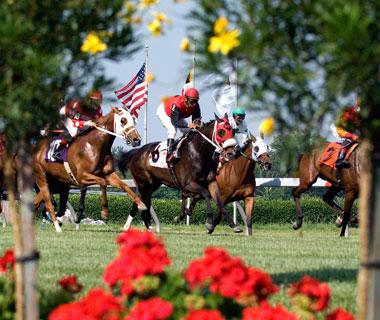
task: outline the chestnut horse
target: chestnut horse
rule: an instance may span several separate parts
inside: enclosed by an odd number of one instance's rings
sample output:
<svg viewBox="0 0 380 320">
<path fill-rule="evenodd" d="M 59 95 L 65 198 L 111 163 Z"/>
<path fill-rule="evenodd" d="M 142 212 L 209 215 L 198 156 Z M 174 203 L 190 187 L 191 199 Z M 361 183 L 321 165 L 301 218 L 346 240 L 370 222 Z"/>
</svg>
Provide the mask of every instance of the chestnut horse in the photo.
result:
<svg viewBox="0 0 380 320">
<path fill-rule="evenodd" d="M 256 187 L 254 171 L 256 161 L 262 170 L 270 170 L 271 166 L 271 162 L 269 156 L 270 147 L 266 144 L 262 138 L 257 138 L 251 135 L 251 139 L 244 149 L 240 153 L 237 158 L 230 161 L 224 164 L 216 178 L 220 191 L 221 199 L 224 205 L 236 201 L 244 200 L 247 227 L 246 234 L 252 236 L 252 229 L 254 202 L 254 194 Z M 180 215 L 175 218 L 177 222 L 182 221 L 186 214 L 190 216 L 197 202 L 202 199 L 202 195 L 198 195 L 192 199 L 189 208 L 186 208 L 186 201 L 182 200 L 182 210 Z M 229 214 L 225 218 L 230 226 L 234 224 Z M 221 213 L 219 210 L 215 224 L 219 223 L 221 219 Z M 235 226 L 234 232 L 240 232 Z"/>
<path fill-rule="evenodd" d="M 215 201 L 220 211 L 225 211 L 224 205 L 220 198 L 220 191 L 216 180 L 216 163 L 213 159 L 213 155 L 215 151 L 215 140 L 211 141 L 215 136 L 223 142 L 223 137 L 234 134 L 226 116 L 220 120 L 216 115 L 216 119 L 204 124 L 202 128 L 198 131 L 190 131 L 181 146 L 180 151 L 181 158 L 175 163 L 172 174 L 168 168 L 160 168 L 149 165 L 149 157 L 155 150 L 159 142 L 151 143 L 140 148 L 129 151 L 122 155 L 118 164 L 120 170 L 124 173 L 129 169 L 132 175 L 142 199 L 146 205 L 150 210 L 152 193 L 158 189 L 162 184 L 173 188 L 180 189 L 185 196 L 193 196 L 199 194 L 207 201 L 208 215 L 206 223 L 206 227 L 209 233 L 213 232 L 215 227 L 211 205 L 211 198 Z M 136 214 L 136 205 L 134 204 L 131 211 L 124 229 L 129 228 L 132 221 Z M 142 213 L 142 217 L 147 228 L 150 228 L 150 214 L 148 210 Z M 225 146 L 224 153 L 227 160 L 234 158 L 233 152 L 229 153 L 230 149 L 233 150 L 233 146 Z M 235 139 L 232 145 L 237 145 Z"/>
<path fill-rule="evenodd" d="M 127 110 L 114 108 L 111 112 L 97 120 L 96 128 L 92 128 L 77 137 L 68 148 L 68 162 L 72 175 L 69 175 L 63 164 L 48 162 L 45 159 L 45 155 L 50 145 L 50 141 L 46 139 L 39 142 L 33 151 L 33 172 L 36 184 L 39 190 L 34 201 L 35 208 L 37 209 L 43 200 L 46 207 L 52 218 L 57 233 L 61 231 L 51 199 L 51 193 L 56 193 L 68 192 L 71 185 L 76 185 L 80 187 L 97 184 L 104 188 L 109 184 L 125 191 L 129 194 L 137 208 L 141 210 L 147 209 L 140 199 L 126 184 L 121 181 L 114 171 L 113 160 L 111 148 L 116 135 L 124 138 L 134 146 L 139 144 L 141 140 L 140 136 L 134 126 L 134 120 Z"/>
<path fill-rule="evenodd" d="M 320 163 L 320 159 L 328 143 L 324 143 L 321 147 L 313 149 L 310 154 L 303 154 L 300 159 L 299 166 L 299 186 L 292 189 L 292 193 L 296 206 L 296 212 L 295 221 L 293 224 L 293 229 L 299 229 L 302 225 L 303 215 L 300 200 L 301 194 L 309 190 L 319 177 L 330 182 L 332 185 L 323 196 L 323 200 L 339 214 L 343 213 L 343 220 L 341 224 L 341 229 L 340 236 L 348 236 L 347 226 L 350 219 L 351 211 L 354 200 L 358 199 L 359 193 L 360 165 L 359 160 L 359 147 L 353 151 L 348 160 L 350 166 L 340 169 L 339 174 L 336 169 Z M 334 201 L 334 197 L 342 190 L 345 191 L 344 210 Z M 342 178 L 338 181 L 337 174 Z"/>
</svg>

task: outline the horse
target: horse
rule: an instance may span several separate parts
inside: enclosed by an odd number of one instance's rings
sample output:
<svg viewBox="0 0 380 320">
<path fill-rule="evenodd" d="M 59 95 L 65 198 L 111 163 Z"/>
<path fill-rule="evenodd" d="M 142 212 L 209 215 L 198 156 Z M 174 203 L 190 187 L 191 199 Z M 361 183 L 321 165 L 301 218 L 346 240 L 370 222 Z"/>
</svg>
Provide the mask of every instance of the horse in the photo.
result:
<svg viewBox="0 0 380 320">
<path fill-rule="evenodd" d="M 206 223 L 206 228 L 210 234 L 214 231 L 215 227 L 211 205 L 211 199 L 215 201 L 217 206 L 222 212 L 226 210 L 220 198 L 220 191 L 216 180 L 216 168 L 217 164 L 213 159 L 213 155 L 215 151 L 215 138 L 221 142 L 224 148 L 222 153 L 228 162 L 234 157 L 233 150 L 237 140 L 233 139 L 233 144 L 227 143 L 232 140 L 226 138 L 234 134 L 230 124 L 229 125 L 227 114 L 222 118 L 218 118 L 215 114 L 215 119 L 205 123 L 200 130 L 191 130 L 182 142 L 180 149 L 180 159 L 176 162 L 172 168 L 160 168 L 149 165 L 149 158 L 154 154 L 159 142 L 150 143 L 138 149 L 131 150 L 121 155 L 118 164 L 119 169 L 124 173 L 129 169 L 132 175 L 142 199 L 148 209 L 151 207 L 151 201 L 152 193 L 156 190 L 163 184 L 169 187 L 180 189 L 184 195 L 189 196 L 200 194 L 206 199 L 208 211 Z M 128 230 L 137 211 L 134 203 L 124 228 Z M 142 213 L 142 217 L 146 227 L 150 229 L 150 214 L 148 210 Z"/>
<path fill-rule="evenodd" d="M 293 198 L 295 202 L 296 208 L 295 222 L 293 224 L 293 229 L 296 230 L 302 226 L 303 215 L 300 200 L 301 194 L 309 190 L 319 177 L 330 182 L 331 186 L 323 196 L 323 200 L 338 213 L 343 215 L 343 220 L 341 223 L 341 229 L 340 236 L 348 237 L 348 231 L 347 226 L 350 219 L 351 211 L 353 203 L 359 196 L 360 163 L 359 160 L 359 148 L 355 148 L 348 160 L 349 165 L 339 170 L 320 163 L 320 159 L 325 149 L 329 143 L 325 143 L 318 147 L 314 148 L 310 153 L 301 155 L 299 163 L 299 185 L 292 190 Z M 334 197 L 342 190 L 345 192 L 344 205 L 343 209 L 334 201 Z M 337 220 L 337 226 L 339 226 L 339 220 Z"/>
<path fill-rule="evenodd" d="M 243 149 L 239 153 L 237 157 L 223 165 L 216 178 L 220 191 L 221 199 L 224 205 L 236 201 L 244 200 L 247 227 L 246 231 L 246 235 L 252 236 L 252 217 L 254 206 L 254 194 L 256 187 L 254 171 L 256 162 L 258 163 L 261 169 L 265 171 L 270 170 L 271 166 L 271 161 L 269 155 L 270 147 L 266 144 L 262 138 L 251 136 L 251 138 Z M 190 206 L 186 209 L 186 201 L 182 200 L 182 207 L 181 214 L 175 218 L 176 223 L 182 221 L 186 215 L 190 216 L 197 202 L 202 199 L 201 195 L 198 195 L 191 199 Z M 225 218 L 230 226 L 234 223 L 228 214 Z M 221 212 L 218 210 L 216 225 L 221 221 Z M 235 228 L 235 232 L 239 231 Z"/>
<path fill-rule="evenodd" d="M 82 187 L 97 184 L 104 188 L 109 184 L 128 193 L 139 210 L 145 210 L 146 207 L 139 197 L 117 176 L 114 170 L 113 158 L 111 152 L 111 147 L 116 136 L 122 137 L 133 146 L 139 145 L 141 141 L 141 137 L 134 126 L 134 120 L 127 110 L 113 108 L 109 113 L 98 119 L 95 126 L 79 135 L 68 148 L 67 152 L 69 171 L 62 163 L 47 162 L 44 157 L 50 146 L 50 139 L 42 139 L 33 149 L 33 173 L 38 192 L 34 200 L 34 205 L 36 210 L 43 201 L 47 209 L 51 216 L 56 232 L 62 231 L 56 218 L 56 214 L 51 199 L 51 194 L 56 193 L 67 194 L 72 184 Z"/>
</svg>

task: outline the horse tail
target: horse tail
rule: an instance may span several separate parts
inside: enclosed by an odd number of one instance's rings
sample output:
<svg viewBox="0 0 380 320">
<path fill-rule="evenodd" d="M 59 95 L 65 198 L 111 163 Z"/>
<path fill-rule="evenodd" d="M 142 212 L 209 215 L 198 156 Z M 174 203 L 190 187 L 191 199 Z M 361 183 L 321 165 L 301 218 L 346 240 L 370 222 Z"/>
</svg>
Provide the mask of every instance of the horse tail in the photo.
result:
<svg viewBox="0 0 380 320">
<path fill-rule="evenodd" d="M 120 157 L 116 160 L 117 166 L 119 170 L 123 175 L 125 177 L 128 170 L 129 164 L 133 155 L 135 154 L 138 149 L 133 149 L 129 151 L 122 153 Z"/>
</svg>

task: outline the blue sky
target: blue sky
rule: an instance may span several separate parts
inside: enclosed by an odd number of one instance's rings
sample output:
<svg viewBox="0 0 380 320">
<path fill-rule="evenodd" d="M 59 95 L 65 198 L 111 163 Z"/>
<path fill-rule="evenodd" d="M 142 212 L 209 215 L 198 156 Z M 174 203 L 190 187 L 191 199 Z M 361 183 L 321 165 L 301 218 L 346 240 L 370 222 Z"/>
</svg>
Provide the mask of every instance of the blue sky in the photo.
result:
<svg viewBox="0 0 380 320">
<path fill-rule="evenodd" d="M 166 139 L 166 129 L 163 128 L 156 114 L 156 110 L 163 96 L 168 96 L 179 94 L 184 83 L 189 70 L 188 68 L 191 64 L 191 57 L 178 49 L 182 38 L 186 36 L 186 29 L 187 23 L 184 17 L 185 13 L 189 10 L 192 4 L 189 0 L 187 3 L 173 4 L 173 0 L 162 0 L 155 9 L 166 13 L 167 17 L 173 21 L 172 25 L 166 28 L 165 35 L 160 37 L 155 38 L 151 36 L 146 37 L 144 43 L 149 46 L 148 53 L 148 71 L 154 74 L 155 80 L 149 85 L 147 114 L 148 116 L 148 142 L 158 141 Z M 115 90 L 124 85 L 136 74 L 145 60 L 145 50 L 143 49 L 127 61 L 115 63 L 106 63 L 107 75 L 113 77 L 118 85 Z M 211 92 L 204 90 L 201 85 L 202 79 L 196 78 L 195 86 L 200 92 L 200 103 L 203 121 L 207 121 L 214 117 L 216 110 L 215 104 L 211 96 Z M 252 111 L 247 114 L 248 127 L 256 135 L 259 122 L 263 119 L 263 115 L 259 116 Z M 145 107 L 141 108 L 137 129 L 143 136 L 143 120 Z M 107 100 L 104 105 L 104 111 L 106 112 L 116 103 L 107 103 Z M 105 93 L 105 96 L 109 95 L 114 97 L 112 92 Z M 117 141 L 115 145 L 122 145 L 122 141 Z M 140 27 L 146 28 L 146 23 Z M 148 14 L 146 18 L 151 17 Z"/>
</svg>

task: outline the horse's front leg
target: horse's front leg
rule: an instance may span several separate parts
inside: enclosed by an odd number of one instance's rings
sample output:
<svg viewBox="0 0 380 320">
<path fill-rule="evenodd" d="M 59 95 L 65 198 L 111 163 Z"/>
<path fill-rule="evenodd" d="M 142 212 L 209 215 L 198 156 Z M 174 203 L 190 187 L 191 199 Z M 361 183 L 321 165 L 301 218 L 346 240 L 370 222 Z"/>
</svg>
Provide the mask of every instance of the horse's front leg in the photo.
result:
<svg viewBox="0 0 380 320">
<path fill-rule="evenodd" d="M 147 207 L 135 193 L 129 188 L 127 184 L 126 184 L 117 176 L 115 172 L 112 173 L 106 176 L 106 182 L 107 182 L 105 185 L 106 187 L 107 183 L 109 184 L 114 187 L 121 189 L 126 192 L 128 193 L 128 194 L 131 198 L 133 202 L 137 204 L 137 208 L 142 211 L 143 210 L 147 210 Z"/>
<path fill-rule="evenodd" d="M 57 214 L 57 217 L 61 217 L 65 215 L 67 200 L 68 202 L 69 190 L 70 189 L 63 189 L 59 194 L 59 206 Z"/>
<path fill-rule="evenodd" d="M 223 215 L 225 219 L 231 228 L 235 228 L 237 227 L 233 221 L 232 217 L 229 216 L 227 211 L 226 210 L 223 202 L 221 199 L 220 191 L 218 185 L 216 181 L 213 181 L 209 183 L 208 188 L 209 191 L 213 200 L 214 200 L 216 204 L 218 209 L 217 212 L 218 213 L 214 221 L 214 227 L 220 223 L 222 216 Z M 240 232 L 242 231 L 237 231 Z"/>
<path fill-rule="evenodd" d="M 107 197 L 107 187 L 101 186 L 101 216 L 103 220 L 107 222 L 109 218 L 108 200 Z"/>
<path fill-rule="evenodd" d="M 83 217 L 85 209 L 85 199 L 87 191 L 87 187 L 85 186 L 84 186 L 80 188 L 80 197 L 79 208 L 78 212 L 77 221 L 74 222 L 79 224 Z"/>
<path fill-rule="evenodd" d="M 252 236 L 253 215 L 254 203 L 255 203 L 254 196 L 247 196 L 249 197 L 245 197 L 244 201 L 246 218 L 247 228 L 247 234 L 245 235 Z"/>
<path fill-rule="evenodd" d="M 40 192 L 35 196 L 34 201 L 34 205 L 35 211 L 37 211 L 42 201 L 44 201 L 46 209 L 50 214 L 54 226 L 56 230 L 56 232 L 62 232 L 62 230 L 56 217 L 56 213 L 54 207 L 54 206 L 51 200 L 51 195 L 49 189 L 46 184 L 45 186 L 38 185 Z"/>
<path fill-rule="evenodd" d="M 346 191 L 345 194 L 344 208 L 344 212 L 341 230 L 340 235 L 342 237 L 347 237 L 349 236 L 348 229 L 348 224 L 350 219 L 351 211 L 353 204 L 354 201 L 357 197 L 357 193 L 353 191 Z"/>
</svg>

